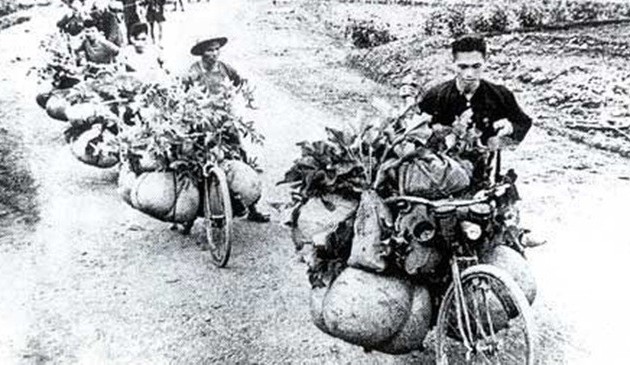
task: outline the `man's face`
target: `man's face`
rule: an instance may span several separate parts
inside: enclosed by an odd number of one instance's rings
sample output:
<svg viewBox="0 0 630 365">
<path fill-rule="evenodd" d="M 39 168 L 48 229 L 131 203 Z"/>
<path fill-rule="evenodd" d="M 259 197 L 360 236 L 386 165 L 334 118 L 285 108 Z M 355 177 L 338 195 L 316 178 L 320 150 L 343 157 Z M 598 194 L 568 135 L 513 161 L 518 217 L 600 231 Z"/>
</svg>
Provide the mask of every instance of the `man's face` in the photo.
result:
<svg viewBox="0 0 630 365">
<path fill-rule="evenodd" d="M 93 41 L 96 39 L 96 35 L 98 31 L 95 26 L 93 26 L 85 28 L 85 36 L 86 36 L 88 40 Z"/>
<path fill-rule="evenodd" d="M 201 57 L 202 57 L 203 62 L 207 63 L 208 64 L 212 64 L 217 61 L 220 53 L 221 44 L 214 42 L 207 47 Z"/>
<path fill-rule="evenodd" d="M 458 80 L 461 86 L 466 90 L 472 90 L 477 84 L 481 78 L 484 70 L 485 63 L 485 59 L 481 52 L 475 51 L 470 52 L 459 52 L 454 55 L 454 65 Z"/>
<path fill-rule="evenodd" d="M 143 53 L 146 48 L 146 47 L 148 40 L 148 34 L 143 32 L 142 32 L 133 37 L 132 41 L 134 48 L 138 53 Z"/>
</svg>

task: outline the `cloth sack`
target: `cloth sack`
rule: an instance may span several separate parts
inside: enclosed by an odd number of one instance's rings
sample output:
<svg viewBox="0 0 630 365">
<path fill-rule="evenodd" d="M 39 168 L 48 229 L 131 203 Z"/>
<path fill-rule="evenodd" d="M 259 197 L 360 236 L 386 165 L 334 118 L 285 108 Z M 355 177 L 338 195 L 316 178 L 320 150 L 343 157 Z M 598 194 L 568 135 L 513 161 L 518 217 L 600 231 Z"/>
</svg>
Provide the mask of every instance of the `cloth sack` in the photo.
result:
<svg viewBox="0 0 630 365">
<path fill-rule="evenodd" d="M 403 164 L 399 170 L 399 181 L 401 193 L 411 195 L 420 196 L 431 199 L 436 199 L 445 198 L 453 194 L 461 191 L 467 188 L 470 184 L 471 175 L 462 163 L 444 154 L 431 154 L 423 159 L 416 159 L 408 163 Z"/>
</svg>

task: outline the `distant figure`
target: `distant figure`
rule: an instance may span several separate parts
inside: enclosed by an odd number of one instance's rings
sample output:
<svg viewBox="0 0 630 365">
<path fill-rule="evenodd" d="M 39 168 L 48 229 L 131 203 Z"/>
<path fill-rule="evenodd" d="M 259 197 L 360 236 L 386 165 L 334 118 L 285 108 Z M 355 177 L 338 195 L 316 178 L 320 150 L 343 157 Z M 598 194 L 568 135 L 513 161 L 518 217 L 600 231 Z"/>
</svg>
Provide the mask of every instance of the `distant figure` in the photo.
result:
<svg viewBox="0 0 630 365">
<path fill-rule="evenodd" d="M 177 11 L 178 7 L 178 2 L 182 12 L 185 11 L 183 3 L 183 0 L 174 0 L 174 7 L 173 11 Z"/>
<path fill-rule="evenodd" d="M 120 50 L 118 46 L 113 42 L 107 39 L 97 28 L 95 23 L 91 20 L 85 22 L 84 38 L 76 53 L 83 53 L 86 61 L 98 64 L 106 64 L 114 62 L 114 61 Z"/>
<path fill-rule="evenodd" d="M 146 19 L 149 24 L 150 29 L 150 33 L 153 43 L 158 43 L 156 44 L 161 45 L 162 37 L 162 24 L 165 20 L 164 13 L 164 8 L 165 0 L 146 0 Z M 155 26 L 157 22 L 158 31 L 157 42 L 156 41 L 155 30 Z"/>
<path fill-rule="evenodd" d="M 99 0 L 94 2 L 89 12 L 89 15 L 92 19 L 97 29 L 102 32 L 105 38 L 119 47 L 123 44 L 123 39 L 122 32 L 119 25 L 117 17 L 109 9 L 109 5 L 108 1 Z"/>
<path fill-rule="evenodd" d="M 130 30 L 131 41 L 131 45 L 124 48 L 121 55 L 121 62 L 125 67 L 126 71 L 132 73 L 140 79 L 148 83 L 159 81 L 165 77 L 167 73 L 163 66 L 163 61 L 158 50 L 154 45 L 148 44 L 148 24 L 144 23 L 135 23 Z"/>
<path fill-rule="evenodd" d="M 140 18 L 138 14 L 136 3 L 137 0 L 122 0 L 123 4 L 123 14 L 125 25 L 127 32 L 127 42 L 131 44 L 131 29 L 133 25 L 140 22 Z"/>
</svg>

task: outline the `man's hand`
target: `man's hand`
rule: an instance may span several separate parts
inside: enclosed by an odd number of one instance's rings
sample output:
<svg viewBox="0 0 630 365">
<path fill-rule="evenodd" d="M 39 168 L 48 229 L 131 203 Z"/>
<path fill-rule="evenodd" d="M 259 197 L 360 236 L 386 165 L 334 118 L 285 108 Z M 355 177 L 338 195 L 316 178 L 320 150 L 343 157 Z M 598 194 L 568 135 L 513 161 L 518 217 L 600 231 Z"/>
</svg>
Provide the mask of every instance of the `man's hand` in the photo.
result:
<svg viewBox="0 0 630 365">
<path fill-rule="evenodd" d="M 491 137 L 487 140 L 486 147 L 491 151 L 506 150 L 504 149 L 510 150 L 514 149 L 517 145 L 517 144 L 513 139 L 506 136 L 500 137 L 495 136 Z"/>
<path fill-rule="evenodd" d="M 472 108 L 469 108 L 463 111 L 456 119 L 456 122 L 460 124 L 465 125 L 466 127 L 472 124 L 472 120 L 473 112 Z"/>
<path fill-rule="evenodd" d="M 496 137 L 501 137 L 510 136 L 512 135 L 514 131 L 513 124 L 509 121 L 506 119 L 501 119 L 499 120 L 498 120 L 493 123 L 493 127 L 496 132 Z"/>
</svg>

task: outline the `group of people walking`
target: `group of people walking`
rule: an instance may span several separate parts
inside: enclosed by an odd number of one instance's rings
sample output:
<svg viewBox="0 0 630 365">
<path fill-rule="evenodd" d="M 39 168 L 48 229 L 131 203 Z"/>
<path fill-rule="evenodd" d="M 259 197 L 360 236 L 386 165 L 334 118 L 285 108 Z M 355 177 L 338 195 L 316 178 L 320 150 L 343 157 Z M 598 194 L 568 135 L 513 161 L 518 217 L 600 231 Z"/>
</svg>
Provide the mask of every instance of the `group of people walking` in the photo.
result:
<svg viewBox="0 0 630 365">
<path fill-rule="evenodd" d="M 131 43 L 133 34 L 132 29 L 135 24 L 142 23 L 147 23 L 149 31 L 148 32 L 154 44 L 161 45 L 163 33 L 163 24 L 166 20 L 165 14 L 166 0 L 63 0 L 73 11 L 74 15 L 79 18 L 90 19 L 106 23 L 111 32 L 115 31 L 120 38 L 116 43 L 119 47 L 121 45 L 123 32 L 126 34 L 127 42 Z M 183 0 L 175 0 L 173 10 L 177 11 L 179 3 L 179 8 L 184 12 Z M 119 19 L 119 13 L 122 13 L 121 19 Z"/>
<path fill-rule="evenodd" d="M 129 30 L 136 24 L 142 22 L 141 17 L 144 17 L 146 22 L 149 26 L 149 33 L 154 43 L 161 44 L 163 31 L 162 24 L 166 19 L 164 14 L 165 6 L 165 0 L 122 0 L 123 4 L 123 14 L 125 26 Z M 131 35 L 128 31 L 128 41 L 131 41 Z M 183 12 L 183 3 L 181 8 Z"/>
<path fill-rule="evenodd" d="M 127 43 L 125 41 L 115 15 L 109 7 L 110 1 L 106 0 L 85 4 L 81 3 L 82 8 L 72 4 L 73 14 L 66 17 L 58 23 L 63 33 L 67 33 L 68 24 L 79 18 L 81 25 L 72 37 L 80 42 L 80 46 L 74 50 L 77 55 L 77 63 L 84 64 L 97 69 L 104 66 L 113 65 L 143 82 L 150 83 L 157 83 L 173 81 L 180 83 L 187 89 L 197 85 L 211 95 L 221 94 L 227 84 L 238 92 L 248 83 L 246 79 L 240 76 L 236 70 L 219 59 L 221 49 L 228 41 L 227 37 L 216 36 L 201 40 L 192 45 L 190 54 L 199 58 L 196 62 L 192 63 L 189 69 L 180 75 L 171 75 L 162 58 L 159 41 L 151 43 L 152 23 L 164 21 L 164 0 L 146 0 L 142 2 L 124 0 L 125 27 L 127 31 Z M 257 210 L 255 203 L 248 206 L 241 206 L 233 204 L 236 215 L 246 215 L 249 220 L 260 222 L 269 222 L 269 216 Z M 146 22 L 140 21 L 139 3 L 147 6 Z"/>
</svg>

